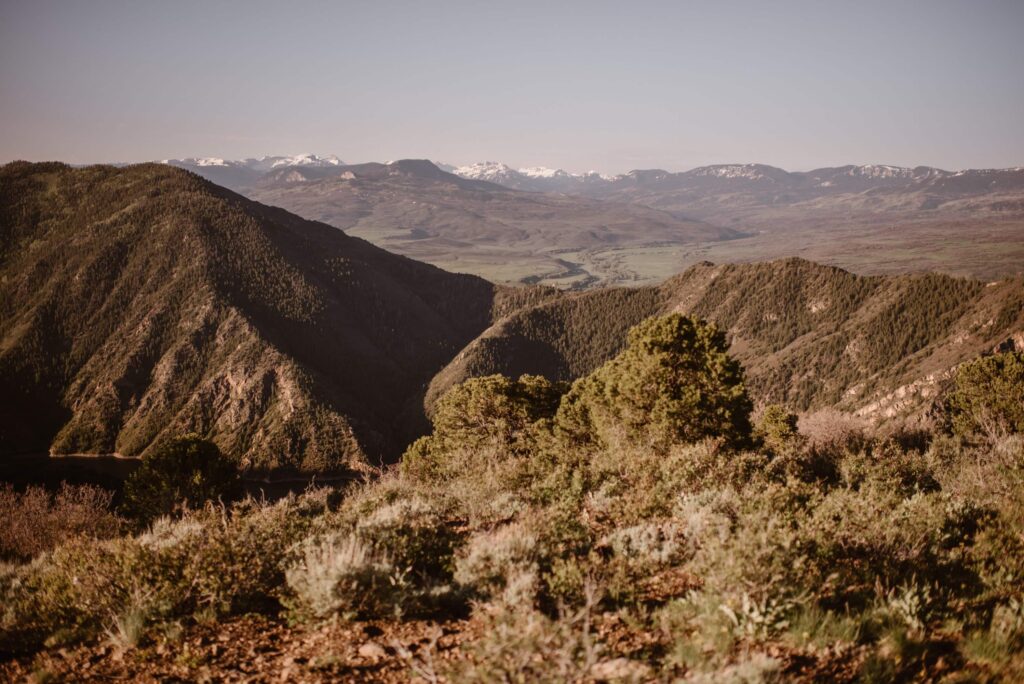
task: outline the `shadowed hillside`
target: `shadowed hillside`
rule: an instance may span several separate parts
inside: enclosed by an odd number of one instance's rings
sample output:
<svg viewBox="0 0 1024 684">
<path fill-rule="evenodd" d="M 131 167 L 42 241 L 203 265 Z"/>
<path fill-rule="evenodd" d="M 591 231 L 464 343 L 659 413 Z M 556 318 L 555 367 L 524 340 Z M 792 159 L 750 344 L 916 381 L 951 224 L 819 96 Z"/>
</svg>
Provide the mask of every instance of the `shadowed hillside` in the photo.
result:
<svg viewBox="0 0 1024 684">
<path fill-rule="evenodd" d="M 223 450 L 248 468 L 265 469 L 288 466 L 310 471 L 362 466 L 395 457 L 422 421 L 417 395 L 437 370 L 491 322 L 492 313 L 519 296 L 474 277 L 455 275 L 384 251 L 332 228 L 250 201 L 181 170 L 162 165 L 72 169 L 64 165 L 13 163 L 0 169 L 0 381 L 2 385 L 0 451 L 8 453 L 143 453 L 160 437 L 194 431 L 213 438 Z"/>
<path fill-rule="evenodd" d="M 748 384 L 757 402 L 780 402 L 798 410 L 836 406 L 874 417 L 891 417 L 921 408 L 931 402 L 951 367 L 1002 344 L 1020 347 L 1024 339 L 1024 280 L 1018 278 L 989 284 L 933 274 L 864 277 L 797 258 L 767 263 L 717 266 L 707 263 L 696 265 L 658 287 L 606 290 L 571 295 L 522 310 L 490 327 L 435 378 L 427 396 L 428 407 L 449 387 L 469 377 L 498 373 L 514 376 L 530 372 L 565 381 L 588 373 L 622 349 L 627 329 L 647 316 L 672 312 L 692 313 L 713 321 L 729 332 L 732 353 L 745 365 Z"/>
</svg>

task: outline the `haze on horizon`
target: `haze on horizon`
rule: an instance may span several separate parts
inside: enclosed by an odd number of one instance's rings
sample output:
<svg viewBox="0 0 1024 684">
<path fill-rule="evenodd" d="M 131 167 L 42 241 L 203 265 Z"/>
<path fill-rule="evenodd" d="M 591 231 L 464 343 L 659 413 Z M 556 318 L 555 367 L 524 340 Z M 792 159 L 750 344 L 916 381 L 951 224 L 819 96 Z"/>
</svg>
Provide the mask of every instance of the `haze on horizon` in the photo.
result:
<svg viewBox="0 0 1024 684">
<path fill-rule="evenodd" d="M 304 152 L 337 155 L 348 162 L 420 157 L 461 164 L 487 160 L 614 173 L 636 168 L 686 169 L 709 163 L 762 162 L 793 170 L 851 163 L 928 165 L 951 169 L 1019 166 L 1024 156 L 1024 3 L 1008 1 L 906 3 L 734 2 L 554 3 L 280 2 L 148 3 L 102 0 L 89 3 L 10 0 L 0 5 L 0 161 L 56 159 L 76 163 L 210 156 L 233 158 Z"/>
</svg>

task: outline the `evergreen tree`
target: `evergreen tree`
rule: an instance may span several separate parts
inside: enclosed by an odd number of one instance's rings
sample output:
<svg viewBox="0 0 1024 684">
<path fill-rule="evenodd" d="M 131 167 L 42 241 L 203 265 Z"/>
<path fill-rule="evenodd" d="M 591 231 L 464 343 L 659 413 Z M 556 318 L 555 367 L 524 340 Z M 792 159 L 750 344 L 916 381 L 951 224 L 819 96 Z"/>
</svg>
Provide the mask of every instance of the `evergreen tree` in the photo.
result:
<svg viewBox="0 0 1024 684">
<path fill-rule="evenodd" d="M 992 440 L 1007 434 L 1024 432 L 1024 353 L 1008 352 L 979 358 L 962 366 L 958 371 L 952 388 L 945 400 L 944 405 L 948 426 L 954 434 L 968 437 L 980 434 Z"/>
<path fill-rule="evenodd" d="M 123 511 L 141 522 L 146 522 L 183 508 L 194 508 L 212 500 L 235 498 L 241 491 L 241 481 L 235 465 L 224 456 L 215 444 L 196 435 L 187 436 L 165 442 L 144 455 L 141 466 L 125 482 Z"/>
<path fill-rule="evenodd" d="M 575 442 L 593 441 L 608 444 L 619 438 L 660 448 L 676 443 L 695 442 L 707 437 L 718 437 L 733 445 L 745 444 L 749 440 L 751 403 L 744 386 L 742 367 L 726 353 L 727 346 L 724 333 L 711 324 L 678 313 L 667 316 L 649 318 L 630 330 L 627 349 L 588 377 L 578 380 L 563 400 L 556 418 L 556 424 L 561 435 Z"/>
</svg>

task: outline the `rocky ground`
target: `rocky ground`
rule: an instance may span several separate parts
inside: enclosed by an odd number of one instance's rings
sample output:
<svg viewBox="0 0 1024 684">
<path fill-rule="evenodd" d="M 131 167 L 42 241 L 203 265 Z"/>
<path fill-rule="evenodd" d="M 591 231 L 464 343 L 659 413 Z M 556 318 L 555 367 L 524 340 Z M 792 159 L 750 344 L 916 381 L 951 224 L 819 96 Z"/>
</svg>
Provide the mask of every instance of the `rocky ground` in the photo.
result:
<svg viewBox="0 0 1024 684">
<path fill-rule="evenodd" d="M 50 650 L 0 663 L 0 680 L 15 682 L 324 682 L 347 681 L 372 682 L 448 682 L 443 674 L 456 660 L 472 658 L 471 641 L 481 635 L 485 624 L 476 618 L 445 622 L 411 621 L 334 622 L 315 627 L 290 625 L 285 621 L 254 614 L 226 622 L 198 625 L 166 633 L 135 648 L 122 650 L 108 643 Z M 606 648 L 604 659 L 592 668 L 590 681 L 672 681 L 686 672 L 664 672 L 659 676 L 643 662 L 644 656 L 665 651 L 660 634 L 631 630 L 626 619 L 614 614 L 603 614 L 595 623 L 596 635 Z M 828 681 L 837 682 L 855 681 L 864 656 L 860 648 L 839 646 L 821 649 L 798 650 L 778 644 L 751 644 L 752 650 L 781 662 L 784 680 L 800 682 Z M 940 659 L 920 674 L 922 681 L 938 681 L 947 667 Z"/>
<path fill-rule="evenodd" d="M 440 625 L 422 621 L 347 623 L 333 623 L 314 628 L 291 626 L 283 621 L 252 614 L 228 622 L 194 626 L 124 651 L 108 644 L 53 650 L 0 664 L 0 679 L 7 681 L 27 681 L 240 682 L 315 682 L 336 681 L 405 682 L 416 677 L 415 668 L 424 668 L 428 682 L 431 668 L 460 655 L 459 645 L 472 634 L 473 624 L 463 620 Z"/>
</svg>

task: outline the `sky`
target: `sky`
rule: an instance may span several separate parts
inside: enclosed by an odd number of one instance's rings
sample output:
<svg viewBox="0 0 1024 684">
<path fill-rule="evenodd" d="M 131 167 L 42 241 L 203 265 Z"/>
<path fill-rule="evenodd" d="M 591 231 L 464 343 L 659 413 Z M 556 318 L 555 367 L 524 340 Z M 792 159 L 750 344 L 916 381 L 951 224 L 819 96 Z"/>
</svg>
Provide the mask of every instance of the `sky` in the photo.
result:
<svg viewBox="0 0 1024 684">
<path fill-rule="evenodd" d="M 415 2 L 109 1 L 0 0 L 0 159 L 59 160 L 75 163 L 136 161 L 197 156 L 240 158 L 276 154 L 333 154 L 350 163 L 422 157 L 457 164 L 496 159 L 514 166 L 544 166 L 615 173 L 637 168 L 683 170 L 710 163 L 760 162 L 795 170 L 846 164 L 930 165 L 948 169 L 1024 166 L 1024 1 L 869 1 L 547 2 Z"/>
</svg>

